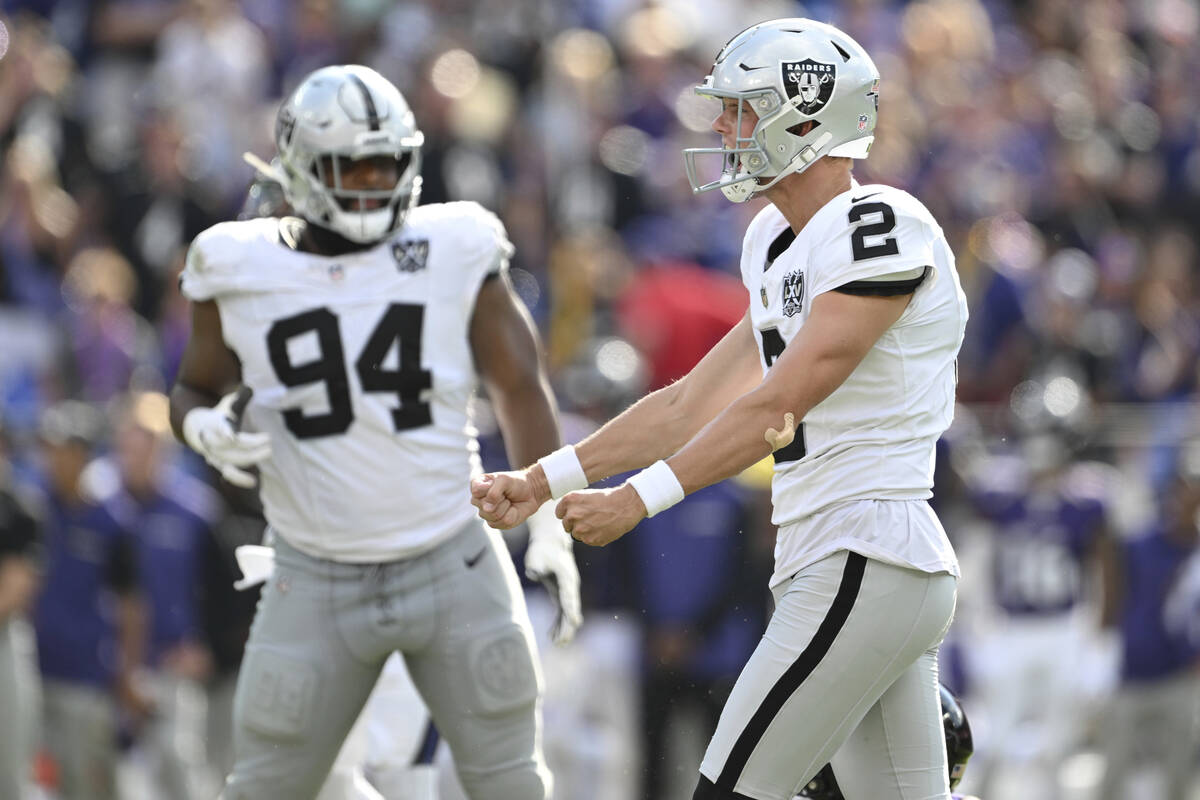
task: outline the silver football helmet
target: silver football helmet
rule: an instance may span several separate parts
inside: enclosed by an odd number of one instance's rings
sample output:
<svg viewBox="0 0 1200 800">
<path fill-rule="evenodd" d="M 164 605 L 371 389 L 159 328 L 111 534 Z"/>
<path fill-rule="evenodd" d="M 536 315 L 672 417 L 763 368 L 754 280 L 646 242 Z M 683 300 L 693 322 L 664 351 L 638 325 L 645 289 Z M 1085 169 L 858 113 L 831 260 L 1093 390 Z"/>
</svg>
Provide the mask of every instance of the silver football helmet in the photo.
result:
<svg viewBox="0 0 1200 800">
<path fill-rule="evenodd" d="M 878 69 L 863 48 L 848 35 L 829 25 L 802 18 L 786 18 L 760 23 L 736 35 L 719 53 L 711 72 L 695 92 L 723 101 L 726 97 L 739 101 L 735 146 L 683 150 L 688 177 L 695 194 L 719 187 L 729 200 L 742 203 L 791 174 L 801 172 L 824 155 L 865 159 L 874 137 L 878 106 Z M 721 177 L 703 184 L 694 160 L 701 155 L 722 157 Z M 741 137 L 743 107 L 748 106 L 758 118 L 750 137 Z M 804 122 L 816 123 L 802 133 Z"/>
<path fill-rule="evenodd" d="M 356 64 L 325 67 L 308 75 L 280 107 L 276 120 L 277 170 L 272 170 L 282 185 L 285 196 L 295 212 L 311 222 L 330 229 L 357 243 L 374 243 L 401 227 L 408 212 L 418 201 L 421 186 L 420 159 L 424 136 L 417 128 L 412 111 L 398 89 L 376 71 Z M 387 189 L 357 190 L 344 186 L 342 171 L 346 165 L 364 158 L 396 159 L 396 183 Z"/>
</svg>

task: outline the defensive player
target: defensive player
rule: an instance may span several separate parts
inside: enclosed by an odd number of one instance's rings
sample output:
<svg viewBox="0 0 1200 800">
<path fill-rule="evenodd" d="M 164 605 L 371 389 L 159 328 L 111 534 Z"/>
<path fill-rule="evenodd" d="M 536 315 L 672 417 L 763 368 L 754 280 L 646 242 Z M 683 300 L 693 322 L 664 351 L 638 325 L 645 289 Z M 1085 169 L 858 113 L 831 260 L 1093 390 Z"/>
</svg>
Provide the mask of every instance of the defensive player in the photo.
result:
<svg viewBox="0 0 1200 800">
<path fill-rule="evenodd" d="M 440 740 L 427 709 L 415 688 L 400 653 L 393 653 L 387 660 L 358 720 L 347 735 L 316 800 L 437 800 L 437 774 L 434 758 Z M 248 191 L 239 219 L 294 216 L 279 182 L 261 173 Z M 274 573 L 274 550 L 270 546 L 244 545 L 236 549 L 235 554 L 243 576 L 235 585 L 240 590 L 264 584 Z M 269 165 L 258 165 L 256 158 L 247 154 L 248 161 L 268 173 L 274 172 Z"/>
<path fill-rule="evenodd" d="M 171 399 L 175 432 L 234 484 L 253 485 L 250 466 L 259 466 L 265 515 L 275 536 L 275 566 L 252 629 L 235 699 L 235 765 L 224 790 L 224 800 L 313 798 L 391 652 L 402 652 L 414 682 L 453 752 L 462 783 L 472 799 L 526 800 L 549 797 L 550 781 L 540 747 L 540 674 L 518 580 L 503 542 L 473 519 L 465 487 L 480 467 L 469 405 L 480 374 L 497 412 L 513 463 L 528 463 L 559 444 L 554 405 L 541 366 L 535 331 L 506 275 L 512 248 L 498 219 L 474 203 L 418 206 L 421 134 L 403 97 L 385 78 L 361 66 L 336 66 L 310 74 L 281 106 L 276 127 L 277 162 L 268 167 L 301 218 L 247 220 L 216 225 L 193 242 L 180 285 L 193 304 L 192 334 Z M 531 544 L 563 604 L 562 636 L 578 625 L 578 579 L 568 537 Z"/>
<path fill-rule="evenodd" d="M 720 189 L 733 202 L 763 195 L 772 203 L 756 216 L 745 236 L 740 269 L 751 298 L 747 315 L 685 378 L 646 397 L 577 446 L 560 450 L 526 470 L 483 476 L 473 484 L 473 500 L 492 525 L 512 525 L 554 496 L 565 528 L 581 541 L 602 546 L 695 490 L 735 474 L 774 451 L 773 518 L 779 529 L 772 586 L 777 611 L 731 693 L 703 760 L 696 799 L 790 800 L 835 754 L 856 766 L 838 781 L 852 800 L 947 800 L 949 791 L 938 694 L 937 650 L 954 613 L 959 566 L 945 533 L 929 505 L 935 441 L 952 419 L 956 360 L 968 315 L 946 237 L 928 212 L 912 195 L 884 185 L 858 185 L 851 176 L 852 158 L 866 158 L 876 123 L 879 73 L 867 53 L 846 33 L 808 19 L 781 19 L 751 27 L 727 43 L 698 93 L 721 100 L 723 109 L 711 127 L 722 136 L 722 147 L 684 151 L 694 190 Z M 594 480 L 649 465 L 617 489 L 574 493 Z M 701 185 L 696 162 L 704 153 L 719 157 L 724 171 Z"/>
</svg>

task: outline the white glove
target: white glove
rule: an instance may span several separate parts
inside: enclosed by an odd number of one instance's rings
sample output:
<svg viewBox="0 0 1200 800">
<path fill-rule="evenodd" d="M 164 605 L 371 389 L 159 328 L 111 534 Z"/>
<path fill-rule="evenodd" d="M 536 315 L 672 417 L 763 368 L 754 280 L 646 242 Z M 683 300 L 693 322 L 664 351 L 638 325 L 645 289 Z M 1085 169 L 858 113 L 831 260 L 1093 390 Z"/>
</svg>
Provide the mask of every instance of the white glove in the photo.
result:
<svg viewBox="0 0 1200 800">
<path fill-rule="evenodd" d="M 550 636 L 556 645 L 565 645 L 571 641 L 582 621 L 580 589 L 580 577 L 573 553 L 573 541 L 554 514 L 552 503 L 546 503 L 528 519 L 529 541 L 524 563 L 527 577 L 543 584 L 555 605 L 557 614 Z"/>
<path fill-rule="evenodd" d="M 248 489 L 255 485 L 255 476 L 243 469 L 260 463 L 271 456 L 270 438 L 266 433 L 247 433 L 238 431 L 237 426 L 241 413 L 250 397 L 250 389 L 244 388 L 224 396 L 213 408 L 201 407 L 194 408 L 185 415 L 182 426 L 184 439 L 191 448 L 201 455 L 231 484 Z"/>
<path fill-rule="evenodd" d="M 239 591 L 254 587 L 267 581 L 272 577 L 275 567 L 275 553 L 272 547 L 261 545 L 240 545 L 235 550 L 235 557 L 243 578 L 234 582 L 233 587 Z"/>
</svg>

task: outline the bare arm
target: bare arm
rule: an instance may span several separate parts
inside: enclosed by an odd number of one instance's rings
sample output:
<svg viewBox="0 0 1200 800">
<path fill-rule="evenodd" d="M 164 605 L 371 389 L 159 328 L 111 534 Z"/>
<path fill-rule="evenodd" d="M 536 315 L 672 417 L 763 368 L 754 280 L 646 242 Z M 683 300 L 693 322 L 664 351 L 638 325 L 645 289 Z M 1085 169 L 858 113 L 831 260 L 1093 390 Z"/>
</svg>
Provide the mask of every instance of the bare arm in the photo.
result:
<svg viewBox="0 0 1200 800">
<path fill-rule="evenodd" d="M 211 407 L 239 382 L 241 369 L 237 356 L 225 345 L 218 307 L 214 300 L 192 303 L 192 316 L 191 335 L 182 357 L 178 375 L 170 397 L 170 417 L 174 434 L 182 441 L 182 422 L 188 411 L 198 407 Z"/>
<path fill-rule="evenodd" d="M 888 328 L 901 316 L 912 295 L 890 297 L 860 296 L 831 292 L 815 297 L 809 319 L 757 387 L 733 401 L 667 462 L 687 494 L 738 473 L 773 451 L 764 434 L 770 429 L 783 429 L 785 413 L 799 420 L 844 382 Z M 602 546 L 624 534 L 646 514 L 646 509 L 635 489 L 627 483 L 618 489 L 570 494 L 561 501 L 557 511 L 568 531 L 585 543 Z"/>
<path fill-rule="evenodd" d="M 506 273 L 486 281 L 478 294 L 470 329 L 470 339 L 475 363 L 490 397 L 505 440 L 510 464 L 524 466 L 556 449 L 561 443 L 556 406 L 546 375 L 538 336 L 530 315 L 514 292 Z M 542 582 L 557 610 L 550 637 L 558 644 L 569 643 L 582 620 L 579 574 L 573 556 L 572 542 L 558 526 L 541 524 L 536 516 L 529 520 L 529 541 L 525 557 L 525 569 L 527 577 Z"/>
<path fill-rule="evenodd" d="M 845 381 L 887 329 L 899 319 L 912 295 L 888 297 L 864 296 L 827 292 L 815 298 L 807 321 L 755 390 L 741 396 L 668 461 L 683 487 L 689 493 L 736 474 L 773 452 L 763 435 L 770 428 L 783 428 L 784 414 L 790 412 L 799 421 Z"/>
<path fill-rule="evenodd" d="M 761 368 L 748 313 L 683 379 L 642 399 L 573 449 L 589 482 L 647 465 L 673 453 L 693 436 L 727 404 L 761 381 Z M 541 464 L 535 464 L 527 470 L 483 476 L 472 481 L 472 503 L 480 509 L 480 516 L 495 528 L 508 528 L 518 524 L 551 498 L 550 486 Z"/>
<path fill-rule="evenodd" d="M 555 403 L 542 364 L 542 354 L 536 330 L 528 312 L 513 290 L 508 276 L 504 274 L 486 281 L 479 292 L 469 334 L 475 363 L 494 408 L 503 434 L 510 463 L 516 468 L 527 466 L 558 447 L 561 441 Z"/>
</svg>

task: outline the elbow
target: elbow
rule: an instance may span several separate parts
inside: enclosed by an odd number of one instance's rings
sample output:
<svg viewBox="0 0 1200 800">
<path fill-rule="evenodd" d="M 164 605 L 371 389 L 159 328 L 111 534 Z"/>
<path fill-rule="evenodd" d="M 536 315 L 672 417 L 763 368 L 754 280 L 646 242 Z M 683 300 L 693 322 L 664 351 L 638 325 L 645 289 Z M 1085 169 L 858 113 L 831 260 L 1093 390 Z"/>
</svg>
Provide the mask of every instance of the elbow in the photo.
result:
<svg viewBox="0 0 1200 800">
<path fill-rule="evenodd" d="M 685 445 L 702 425 L 697 422 L 707 423 L 707 419 L 701 420 L 701 416 L 686 389 L 686 380 L 679 380 L 654 392 L 661 404 L 660 418 L 662 431 L 670 433 L 672 439 L 668 453 L 673 453 Z"/>
<path fill-rule="evenodd" d="M 802 419 L 809 409 L 809 405 L 803 402 L 798 393 L 787 391 L 786 387 L 764 384 L 744 396 L 747 406 L 747 410 L 752 416 L 769 421 L 772 425 L 782 420 L 784 414 L 791 413 L 797 422 Z"/>
</svg>

